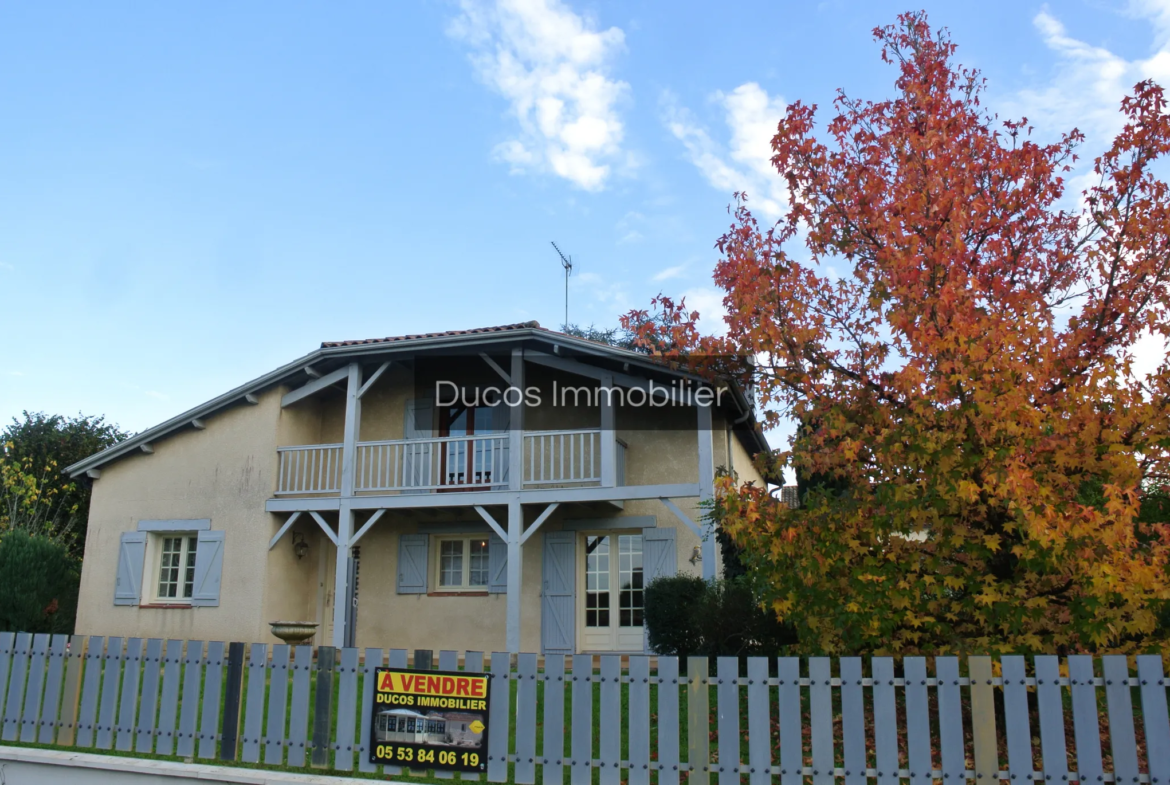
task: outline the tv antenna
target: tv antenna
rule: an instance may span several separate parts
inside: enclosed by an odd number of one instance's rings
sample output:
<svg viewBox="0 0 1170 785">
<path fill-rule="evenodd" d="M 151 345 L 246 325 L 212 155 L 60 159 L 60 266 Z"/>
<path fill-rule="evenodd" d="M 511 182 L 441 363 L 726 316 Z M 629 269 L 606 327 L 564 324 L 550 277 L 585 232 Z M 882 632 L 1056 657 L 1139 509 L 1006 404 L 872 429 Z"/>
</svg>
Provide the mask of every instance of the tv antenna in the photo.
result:
<svg viewBox="0 0 1170 785">
<path fill-rule="evenodd" d="M 565 271 L 565 308 L 564 327 L 568 327 L 568 309 L 569 287 L 569 279 L 573 266 L 571 256 L 567 257 L 559 248 L 555 242 L 550 242 L 559 255 L 562 265 Z"/>
</svg>

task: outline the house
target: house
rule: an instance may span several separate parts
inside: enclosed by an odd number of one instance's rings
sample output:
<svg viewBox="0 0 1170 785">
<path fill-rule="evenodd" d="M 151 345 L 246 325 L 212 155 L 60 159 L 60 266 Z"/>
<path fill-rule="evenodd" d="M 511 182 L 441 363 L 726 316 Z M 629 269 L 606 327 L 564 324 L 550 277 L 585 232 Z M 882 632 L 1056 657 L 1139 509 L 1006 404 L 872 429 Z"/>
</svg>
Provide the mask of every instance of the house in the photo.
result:
<svg viewBox="0 0 1170 785">
<path fill-rule="evenodd" d="M 716 543 L 698 505 L 711 496 L 717 466 L 734 471 L 741 480 L 760 483 L 750 459 L 768 446 L 740 389 L 711 385 L 642 354 L 557 333 L 532 322 L 473 330 L 332 343 L 68 468 L 71 476 L 91 478 L 93 486 L 77 623 L 78 633 L 213 640 L 271 640 L 268 622 L 280 620 L 318 622 L 317 643 L 428 649 L 538 651 L 549 653 L 643 650 L 642 586 L 653 577 L 682 571 L 713 578 L 719 569 Z"/>
</svg>

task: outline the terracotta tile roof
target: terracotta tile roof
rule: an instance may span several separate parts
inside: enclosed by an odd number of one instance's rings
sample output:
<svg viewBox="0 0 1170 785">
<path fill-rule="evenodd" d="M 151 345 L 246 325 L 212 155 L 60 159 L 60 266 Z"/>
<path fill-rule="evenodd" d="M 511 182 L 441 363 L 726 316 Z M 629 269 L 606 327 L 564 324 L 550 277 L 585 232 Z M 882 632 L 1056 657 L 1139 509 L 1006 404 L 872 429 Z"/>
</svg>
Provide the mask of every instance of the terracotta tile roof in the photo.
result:
<svg viewBox="0 0 1170 785">
<path fill-rule="evenodd" d="M 322 342 L 321 348 L 329 348 L 399 342 L 420 339 L 477 335 L 505 332 L 522 329 L 538 329 L 547 330 L 535 321 L 530 321 L 519 323 L 462 330 L 458 330 L 377 338 L 326 342 Z"/>
</svg>

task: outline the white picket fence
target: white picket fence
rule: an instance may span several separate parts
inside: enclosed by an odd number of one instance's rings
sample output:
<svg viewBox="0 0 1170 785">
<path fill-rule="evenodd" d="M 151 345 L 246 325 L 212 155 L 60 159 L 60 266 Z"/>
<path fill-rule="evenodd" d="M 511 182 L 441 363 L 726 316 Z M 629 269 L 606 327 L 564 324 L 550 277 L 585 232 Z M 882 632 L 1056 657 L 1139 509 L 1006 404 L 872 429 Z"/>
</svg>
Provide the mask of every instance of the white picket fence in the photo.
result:
<svg viewBox="0 0 1170 785">
<path fill-rule="evenodd" d="M 1170 721 L 1161 656 L 1138 656 L 1135 670 L 1123 656 L 968 657 L 964 663 L 955 657 L 857 658 L 718 658 L 712 673 L 707 658 L 688 658 L 683 676 L 677 657 L 508 654 L 442 651 L 434 663 L 431 652 L 301 646 L 0 633 L 0 740 L 179 757 L 399 775 L 425 774 L 372 765 L 368 759 L 374 669 L 383 665 L 492 673 L 486 781 L 565 785 L 603 785 L 696 785 L 766 785 L 869 785 L 983 782 L 1104 783 L 1170 785 Z"/>
</svg>

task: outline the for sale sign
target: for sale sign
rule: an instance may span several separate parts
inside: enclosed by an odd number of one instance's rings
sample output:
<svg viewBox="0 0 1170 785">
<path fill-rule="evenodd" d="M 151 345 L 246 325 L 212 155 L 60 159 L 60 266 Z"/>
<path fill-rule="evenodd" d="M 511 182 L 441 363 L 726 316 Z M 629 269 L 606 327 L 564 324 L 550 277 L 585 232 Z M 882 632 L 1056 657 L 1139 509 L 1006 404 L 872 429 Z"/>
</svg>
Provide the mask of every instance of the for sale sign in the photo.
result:
<svg viewBox="0 0 1170 785">
<path fill-rule="evenodd" d="M 486 769 L 488 729 L 490 676 L 452 672 L 378 668 L 375 672 L 375 696 L 371 726 L 370 762 L 405 766 L 413 768 L 471 772 L 481 772 Z"/>
</svg>

